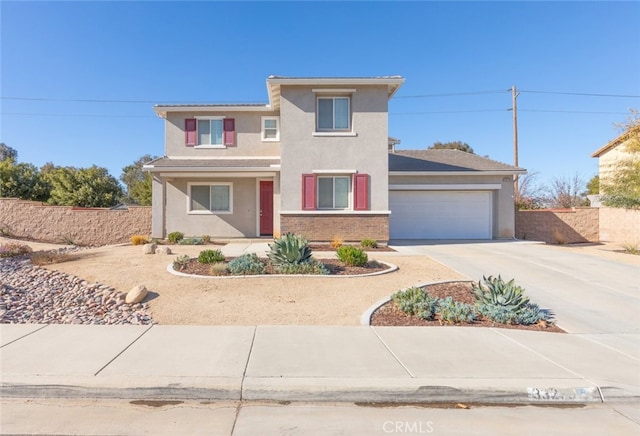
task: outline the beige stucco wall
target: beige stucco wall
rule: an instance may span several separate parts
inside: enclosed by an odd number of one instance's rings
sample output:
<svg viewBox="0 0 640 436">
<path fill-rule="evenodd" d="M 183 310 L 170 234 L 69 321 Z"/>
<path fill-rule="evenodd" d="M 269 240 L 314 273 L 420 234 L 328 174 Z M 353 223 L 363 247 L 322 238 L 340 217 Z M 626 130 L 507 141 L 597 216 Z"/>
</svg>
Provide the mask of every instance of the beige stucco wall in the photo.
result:
<svg viewBox="0 0 640 436">
<path fill-rule="evenodd" d="M 615 170 L 616 164 L 622 160 L 631 157 L 631 154 L 627 152 L 627 145 L 629 141 L 627 140 L 606 152 L 599 157 L 599 170 L 600 182 L 607 179 L 611 173 Z"/>
<path fill-rule="evenodd" d="M 9 236 L 23 237 L 43 241 L 58 243 L 72 243 L 80 245 L 103 245 L 128 242 L 133 234 L 149 235 L 151 231 L 151 207 L 130 206 L 128 210 L 112 210 L 104 208 L 94 208 L 86 209 L 67 206 L 51 206 L 36 202 L 25 201 L 16 199 L 0 198 L 0 231 Z"/>
<path fill-rule="evenodd" d="M 179 231 L 188 236 L 197 236 L 208 235 L 214 237 L 257 237 L 257 183 L 255 178 L 201 178 L 197 179 L 198 184 L 210 182 L 224 183 L 228 182 L 233 184 L 233 212 L 228 214 L 188 214 L 188 182 L 193 181 L 188 179 L 175 179 L 167 181 L 165 187 L 166 203 L 165 230 L 167 234 L 174 231 Z"/>
<path fill-rule="evenodd" d="M 355 87 L 356 92 L 351 95 L 352 130 L 357 136 L 319 137 L 314 135 L 316 123 L 316 94 L 311 91 L 318 86 L 281 86 L 281 179 L 282 202 L 281 207 L 283 211 L 299 211 L 301 207 L 302 192 L 301 175 L 319 170 L 336 170 L 336 174 L 349 169 L 370 175 L 370 211 L 388 211 L 388 170 L 387 166 L 388 128 L 387 104 L 388 98 L 386 86 L 365 86 Z"/>
<path fill-rule="evenodd" d="M 215 113 L 194 112 L 190 113 L 168 113 L 165 125 L 165 152 L 168 157 L 181 158 L 233 157 L 242 156 L 278 156 L 280 152 L 280 142 L 261 141 L 261 123 L 262 116 L 278 116 L 277 112 L 233 112 Z M 185 119 L 197 116 L 222 116 L 235 119 L 236 137 L 236 145 L 221 149 L 199 148 L 192 146 L 185 146 Z"/>
<path fill-rule="evenodd" d="M 599 225 L 600 240 L 610 242 L 625 243 L 640 244 L 640 210 L 618 208 L 600 207 L 599 210 L 600 214 Z"/>
<path fill-rule="evenodd" d="M 402 176 L 394 175 L 389 178 L 389 185 L 406 184 L 429 185 L 447 185 L 449 190 L 456 190 L 454 185 L 483 184 L 500 185 L 500 189 L 487 189 L 492 192 L 493 214 L 493 239 L 506 239 L 513 238 L 515 234 L 514 186 L 512 176 L 496 175 L 488 175 L 484 176 L 476 175 L 444 176 Z M 463 187 L 459 190 L 465 190 Z"/>
</svg>

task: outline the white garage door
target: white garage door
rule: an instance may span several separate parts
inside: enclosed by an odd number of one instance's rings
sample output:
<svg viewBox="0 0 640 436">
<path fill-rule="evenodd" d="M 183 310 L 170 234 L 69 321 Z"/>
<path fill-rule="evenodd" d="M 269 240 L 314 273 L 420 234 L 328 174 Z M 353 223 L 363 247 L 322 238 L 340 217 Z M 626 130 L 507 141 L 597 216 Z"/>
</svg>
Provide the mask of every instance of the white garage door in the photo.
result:
<svg viewBox="0 0 640 436">
<path fill-rule="evenodd" d="M 492 193 L 488 191 L 390 191 L 390 239 L 492 239 Z"/>
</svg>

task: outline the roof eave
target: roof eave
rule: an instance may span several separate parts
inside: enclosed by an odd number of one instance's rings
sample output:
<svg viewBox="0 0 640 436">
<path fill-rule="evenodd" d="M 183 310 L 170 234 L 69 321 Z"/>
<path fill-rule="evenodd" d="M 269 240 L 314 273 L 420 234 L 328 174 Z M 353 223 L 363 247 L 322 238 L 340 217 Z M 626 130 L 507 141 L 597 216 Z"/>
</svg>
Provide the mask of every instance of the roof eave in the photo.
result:
<svg viewBox="0 0 640 436">
<path fill-rule="evenodd" d="M 153 107 L 154 110 L 158 116 L 166 119 L 168 112 L 177 113 L 208 112 L 220 113 L 237 112 L 271 112 L 274 110 L 270 105 L 266 104 L 264 105 L 258 105 L 252 106 L 240 105 L 236 106 L 232 105 L 216 106 L 189 105 L 183 106 L 171 106 L 157 105 Z"/>
<path fill-rule="evenodd" d="M 467 171 L 405 171 L 399 170 L 389 171 L 389 176 L 474 176 L 483 175 L 492 176 L 517 175 L 526 174 L 528 170 L 517 168 L 512 170 L 473 170 L 471 169 Z"/>
</svg>

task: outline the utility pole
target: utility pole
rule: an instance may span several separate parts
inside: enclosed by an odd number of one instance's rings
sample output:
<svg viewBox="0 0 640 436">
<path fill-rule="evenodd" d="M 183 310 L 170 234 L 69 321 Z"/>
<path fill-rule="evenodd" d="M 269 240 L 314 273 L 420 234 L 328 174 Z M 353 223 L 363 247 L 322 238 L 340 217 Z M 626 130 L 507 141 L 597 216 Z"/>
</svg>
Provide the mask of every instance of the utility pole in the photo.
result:
<svg viewBox="0 0 640 436">
<path fill-rule="evenodd" d="M 517 98 L 519 94 L 516 89 L 515 85 L 511 86 L 512 98 L 512 103 L 513 125 L 513 131 L 514 153 L 514 166 L 518 167 L 518 138 L 517 115 Z M 515 195 L 518 195 L 518 175 L 516 175 L 514 179 L 514 191 Z"/>
</svg>

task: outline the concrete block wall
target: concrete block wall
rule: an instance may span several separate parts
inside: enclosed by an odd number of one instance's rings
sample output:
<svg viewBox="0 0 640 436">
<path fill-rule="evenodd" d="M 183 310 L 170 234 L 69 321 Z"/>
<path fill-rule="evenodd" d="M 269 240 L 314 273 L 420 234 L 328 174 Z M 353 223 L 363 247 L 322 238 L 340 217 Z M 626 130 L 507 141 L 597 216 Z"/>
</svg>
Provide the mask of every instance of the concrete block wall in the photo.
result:
<svg viewBox="0 0 640 436">
<path fill-rule="evenodd" d="M 624 243 L 640 243 L 640 210 L 634 209 L 629 209 L 602 207 L 600 209 L 599 229 L 600 239 L 602 241 Z"/>
<path fill-rule="evenodd" d="M 102 208 L 75 208 L 68 206 L 55 206 L 45 205 L 41 203 L 9 198 L 0 198 L 0 233 L 10 236 L 30 238 L 41 241 L 60 243 L 71 243 L 81 245 L 104 245 L 128 242 L 133 234 L 151 235 L 151 207 L 139 206 L 133 206 L 126 210 L 113 210 Z"/>
<path fill-rule="evenodd" d="M 599 208 L 575 208 L 573 209 L 549 210 L 522 210 L 516 211 L 515 230 L 516 239 L 542 241 L 547 243 L 558 244 L 589 242 L 599 242 Z"/>
</svg>

